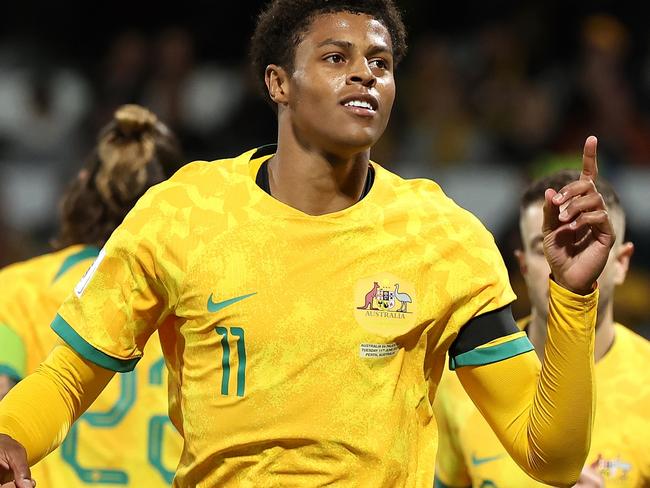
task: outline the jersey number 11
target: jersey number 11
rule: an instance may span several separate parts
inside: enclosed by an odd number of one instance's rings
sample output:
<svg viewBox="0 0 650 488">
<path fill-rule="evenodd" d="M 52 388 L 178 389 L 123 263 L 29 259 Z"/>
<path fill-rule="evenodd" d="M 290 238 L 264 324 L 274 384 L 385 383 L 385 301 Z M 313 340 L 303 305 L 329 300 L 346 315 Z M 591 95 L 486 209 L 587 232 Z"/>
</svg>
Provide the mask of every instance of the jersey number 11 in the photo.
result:
<svg viewBox="0 0 650 488">
<path fill-rule="evenodd" d="M 237 396 L 244 397 L 245 387 L 246 359 L 245 337 L 243 328 L 238 327 L 231 327 L 229 328 L 216 326 L 214 331 L 221 336 L 221 343 L 223 352 L 221 361 L 222 369 L 221 395 L 229 395 L 230 367 L 230 360 L 231 356 L 230 351 L 229 334 L 233 336 L 237 337 L 237 354 L 238 358 L 237 377 Z"/>
</svg>

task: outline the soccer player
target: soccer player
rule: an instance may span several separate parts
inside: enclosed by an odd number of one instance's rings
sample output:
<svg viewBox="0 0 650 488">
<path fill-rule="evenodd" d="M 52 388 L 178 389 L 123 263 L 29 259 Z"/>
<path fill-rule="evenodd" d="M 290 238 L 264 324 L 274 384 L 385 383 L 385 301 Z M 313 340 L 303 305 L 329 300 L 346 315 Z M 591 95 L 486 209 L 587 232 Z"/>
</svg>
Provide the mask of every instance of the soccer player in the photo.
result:
<svg viewBox="0 0 650 488">
<path fill-rule="evenodd" d="M 633 243 L 621 241 L 625 231 L 625 215 L 617 194 L 607 182 L 600 180 L 596 185 L 608 207 L 617 236 L 621 238 L 613 247 L 606 265 L 598 281 L 600 290 L 594 351 L 597 394 L 591 449 L 578 486 L 597 486 L 638 488 L 650 486 L 650 451 L 647 446 L 650 433 L 650 371 L 650 343 L 613 320 L 614 287 L 624 281 L 633 249 Z M 435 408 L 440 430 L 440 439 L 436 472 L 437 486 L 512 487 L 520 488 L 545 486 L 528 477 L 509 456 L 454 376 L 445 373 L 436 397 Z M 547 305 L 549 268 L 544 256 L 542 226 L 545 188 L 561 189 L 579 176 L 576 171 L 565 170 L 540 179 L 532 183 L 522 196 L 519 222 L 523 247 L 515 252 L 531 299 L 531 314 L 518 323 L 530 339 L 539 357 L 543 361 L 547 337 L 546 324 L 548 313 Z"/>
<path fill-rule="evenodd" d="M 0 378 L 7 384 L 17 382 L 36 369 L 58 340 L 49 326 L 52 316 L 88 268 L 112 232 L 147 189 L 169 177 L 178 167 L 182 157 L 175 135 L 148 110 L 139 106 L 127 105 L 119 108 L 114 117 L 99 134 L 97 144 L 86 166 L 72 183 L 62 199 L 62 216 L 56 251 L 3 269 L 0 274 Z M 181 453 L 182 440 L 169 421 L 167 411 L 166 371 L 158 339 L 155 333 L 147 345 L 147 356 L 133 372 L 114 378 L 92 406 L 72 427 L 61 448 L 35 466 L 34 475 L 41 487 L 136 486 L 159 487 L 169 486 Z M 40 416 L 56 414 L 44 395 L 39 401 Z"/>
<path fill-rule="evenodd" d="M 147 192 L 107 243 L 91 269 L 59 311 L 52 326 L 67 344 L 56 347 L 38 372 L 17 385 L 0 405 L 0 459 L 5 474 L 21 479 L 30 477 L 27 465 L 45 454 L 63 430 L 117 371 L 130 371 L 141 357 L 148 338 L 158 330 L 170 375 L 170 417 L 186 440 L 174 487 L 316 486 L 430 487 L 433 481 L 437 431 L 431 407 L 447 351 L 463 383 L 515 458 L 534 476 L 559 485 L 576 481 L 588 450 L 592 410 L 592 345 L 598 292 L 595 285 L 615 238 L 604 204 L 592 181 L 596 176 L 596 139 L 586 140 L 582 177 L 558 192 L 546 192 L 545 248 L 553 273 L 548 330 L 553 342 L 542 368 L 526 336 L 517 328 L 508 305 L 514 299 L 503 263 L 493 239 L 477 219 L 451 202 L 433 181 L 405 181 L 369 159 L 370 151 L 387 125 L 395 94 L 394 69 L 406 50 L 404 27 L 392 0 L 273 0 L 259 17 L 252 41 L 252 59 L 279 120 L 277 146 L 250 150 L 233 159 L 188 164 L 171 179 Z M 46 400 L 58 414 L 39 420 L 33 404 Z M 558 206 L 569 201 L 562 214 Z"/>
</svg>

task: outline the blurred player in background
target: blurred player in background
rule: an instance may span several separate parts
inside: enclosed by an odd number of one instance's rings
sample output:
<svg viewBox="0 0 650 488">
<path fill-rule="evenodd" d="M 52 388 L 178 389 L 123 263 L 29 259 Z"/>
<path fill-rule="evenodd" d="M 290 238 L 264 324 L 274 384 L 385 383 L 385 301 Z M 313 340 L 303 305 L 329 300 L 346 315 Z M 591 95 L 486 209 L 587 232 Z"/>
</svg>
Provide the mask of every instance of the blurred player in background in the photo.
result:
<svg viewBox="0 0 650 488">
<path fill-rule="evenodd" d="M 60 231 L 55 243 L 57 251 L 9 266 L 0 272 L 0 386 L 9 387 L 34 371 L 59 339 L 50 327 L 51 317 L 79 281 L 111 234 L 147 189 L 172 175 L 182 160 L 180 147 L 174 134 L 147 109 L 134 105 L 124 105 L 116 111 L 113 120 L 104 127 L 87 165 L 72 183 L 62 199 Z M 134 371 L 115 377 L 93 405 L 74 425 L 60 448 L 33 468 L 42 488 L 102 486 L 107 487 L 164 487 L 170 485 L 181 452 L 181 439 L 167 417 L 167 376 L 158 338 L 155 333 L 147 345 L 147 356 Z M 50 405 L 42 404 L 42 415 L 51 415 Z"/>
<path fill-rule="evenodd" d="M 578 486 L 585 487 L 611 487 L 640 488 L 650 486 L 650 415 L 650 342 L 614 321 L 613 312 L 614 288 L 624 281 L 634 248 L 632 243 L 623 241 L 625 230 L 625 213 L 613 188 L 603 179 L 596 184 L 606 203 L 619 239 L 611 250 L 607 264 L 598 280 L 600 291 L 594 352 L 597 393 L 594 427 L 590 452 Z M 545 486 L 528 477 L 510 457 L 463 389 L 455 375 L 445 373 L 439 389 L 435 404 L 440 433 L 436 472 L 437 487 L 477 487 L 520 488 Z M 577 178 L 578 171 L 565 170 L 540 179 L 532 183 L 522 196 L 519 223 L 523 246 L 516 254 L 527 288 L 531 303 L 531 314 L 517 324 L 526 332 L 542 361 L 547 342 L 546 324 L 548 312 L 548 277 L 550 270 L 544 256 L 542 227 L 544 195 L 546 188 L 560 189 Z"/>
<path fill-rule="evenodd" d="M 548 189 L 545 216 L 545 247 L 554 275 L 550 294 L 549 335 L 554 341 L 542 368 L 526 336 L 517 329 L 509 305 L 514 298 L 503 262 L 492 237 L 476 218 L 456 205 L 430 180 L 403 180 L 370 160 L 370 151 L 387 127 L 395 95 L 394 68 L 406 51 L 404 24 L 392 0 L 273 0 L 259 17 L 252 43 L 252 64 L 278 119 L 278 146 L 252 149 L 233 159 L 188 164 L 168 181 L 151 189 L 112 235 L 88 273 L 60 309 L 52 326 L 67 344 L 56 347 L 39 370 L 16 386 L 0 405 L 0 475 L 22 481 L 30 476 L 27 464 L 47 452 L 60 434 L 117 371 L 130 371 L 142 357 L 148 338 L 158 330 L 169 371 L 171 417 L 186 442 L 173 485 L 181 487 L 351 486 L 432 487 L 437 435 L 431 405 L 448 350 L 471 398 L 481 403 L 494 428 L 530 474 L 561 485 L 576 481 L 588 451 L 593 394 L 592 351 L 598 290 L 594 287 L 615 238 L 605 207 L 592 182 L 597 175 L 595 137 L 586 140 L 581 177 L 557 193 Z M 57 415 L 40 420 L 33 404 L 44 399 L 56 406 Z M 566 430 L 573 430 L 571 442 L 565 441 Z M 571 202 L 561 215 L 558 205 Z"/>
</svg>

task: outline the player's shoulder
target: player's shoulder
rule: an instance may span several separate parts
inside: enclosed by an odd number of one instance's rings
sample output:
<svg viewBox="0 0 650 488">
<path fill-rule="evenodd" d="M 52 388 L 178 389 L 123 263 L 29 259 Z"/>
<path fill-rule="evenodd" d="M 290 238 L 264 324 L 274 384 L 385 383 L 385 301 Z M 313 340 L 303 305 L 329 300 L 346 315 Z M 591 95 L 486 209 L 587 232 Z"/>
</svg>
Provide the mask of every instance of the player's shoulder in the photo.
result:
<svg viewBox="0 0 650 488">
<path fill-rule="evenodd" d="M 411 212 L 417 212 L 423 221 L 435 226 L 438 232 L 443 231 L 447 237 L 465 242 L 470 241 L 482 241 L 493 242 L 493 237 L 483 224 L 474 214 L 458 205 L 453 199 L 447 196 L 439 184 L 432 180 L 424 178 L 406 179 L 399 176 L 376 164 L 377 177 L 382 179 L 382 188 L 392 193 L 391 197 L 400 208 L 407 208 Z"/>
<path fill-rule="evenodd" d="M 48 279 L 55 275 L 57 270 L 67 258 L 82 249 L 82 246 L 72 246 L 67 248 L 33 257 L 29 259 L 11 264 L 0 270 L 0 284 L 4 290 L 11 284 L 15 285 L 20 282 L 28 282 L 36 284 Z"/>
<path fill-rule="evenodd" d="M 628 359 L 638 361 L 640 362 L 639 367 L 640 365 L 645 372 L 646 368 L 643 365 L 647 364 L 647 360 L 650 356 L 650 341 L 621 324 L 617 323 L 615 324 L 616 336 L 616 341 L 618 341 L 621 348 Z M 650 371 L 647 372 L 650 376 Z"/>
<path fill-rule="evenodd" d="M 167 184 L 186 185 L 200 185 L 206 181 L 211 182 L 223 180 L 232 176 L 237 173 L 236 170 L 239 159 L 237 156 L 232 158 L 218 159 L 209 161 L 203 160 L 199 160 L 188 163 L 182 167 L 168 180 Z M 160 185 L 165 187 L 165 182 Z"/>
<path fill-rule="evenodd" d="M 376 179 L 382 182 L 382 187 L 394 193 L 393 197 L 401 201 L 418 201 L 424 204 L 431 202 L 441 202 L 445 205 L 449 204 L 448 199 L 438 184 L 432 180 L 423 178 L 415 178 L 413 179 L 405 178 L 372 161 L 372 165 L 376 173 Z"/>
<path fill-rule="evenodd" d="M 6 284 L 13 282 L 11 281 L 19 280 L 29 274 L 32 267 L 32 261 L 39 259 L 37 258 L 33 258 L 28 260 L 16 262 L 8 265 L 1 269 L 0 270 L 0 285 L 3 289 Z"/>
<path fill-rule="evenodd" d="M 210 187 L 213 193 L 215 190 L 214 186 L 216 183 L 220 187 L 243 179 L 250 180 L 249 165 L 251 159 L 259 149 L 252 149 L 236 156 L 208 161 L 206 160 L 198 160 L 187 164 L 182 167 L 166 182 L 159 185 L 163 187 L 167 186 L 172 187 L 176 185 L 187 185 L 201 189 Z"/>
<path fill-rule="evenodd" d="M 112 245 L 133 250 L 141 244 L 147 246 L 175 239 L 192 239 L 192 233 L 186 229 L 195 226 L 203 227 L 216 225 L 221 221 L 214 217 L 224 215 L 223 209 L 228 203 L 231 207 L 250 203 L 255 186 L 255 180 L 251 177 L 250 160 L 256 150 L 251 150 L 236 157 L 210 161 L 196 161 L 186 164 L 167 180 L 152 187 L 142 196 L 109 240 Z"/>
<path fill-rule="evenodd" d="M 8 306 L 13 307 L 17 304 L 30 310 L 34 307 L 40 310 L 44 306 L 41 300 L 52 293 L 52 286 L 58 276 L 66 266 L 72 266 L 71 260 L 84 246 L 73 246 L 61 250 L 34 257 L 8 266 L 0 270 L 0 288 L 2 292 L 0 296 L 0 307 Z"/>
<path fill-rule="evenodd" d="M 142 205 L 158 205 L 163 200 L 175 206 L 182 206 L 186 204 L 193 204 L 203 199 L 213 199 L 223 195 L 234 187 L 249 184 L 252 180 L 249 174 L 249 163 L 251 155 L 255 153 L 255 150 L 250 150 L 238 156 L 208 161 L 204 160 L 198 160 L 186 164 L 167 180 L 149 189 L 142 200 Z"/>
</svg>

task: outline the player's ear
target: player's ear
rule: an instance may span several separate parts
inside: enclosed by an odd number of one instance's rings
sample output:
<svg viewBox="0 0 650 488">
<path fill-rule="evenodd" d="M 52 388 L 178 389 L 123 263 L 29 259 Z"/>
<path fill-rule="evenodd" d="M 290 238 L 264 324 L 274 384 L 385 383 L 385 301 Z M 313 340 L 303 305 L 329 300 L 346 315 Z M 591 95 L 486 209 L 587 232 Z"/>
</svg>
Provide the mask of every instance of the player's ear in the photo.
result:
<svg viewBox="0 0 650 488">
<path fill-rule="evenodd" d="M 265 81 L 270 98 L 279 105 L 285 105 L 288 103 L 289 77 L 287 71 L 283 68 L 275 64 L 271 64 L 266 67 L 265 74 Z"/>
<path fill-rule="evenodd" d="M 620 245 L 616 251 L 616 269 L 614 279 L 614 284 L 619 285 L 623 283 L 626 277 L 629 267 L 630 260 L 634 252 L 634 244 L 631 242 L 625 242 Z"/>
<path fill-rule="evenodd" d="M 525 257 L 525 253 L 524 251 L 520 249 L 515 249 L 514 254 L 517 260 L 519 267 L 522 276 L 525 276 L 527 272 L 527 267 Z"/>
</svg>

